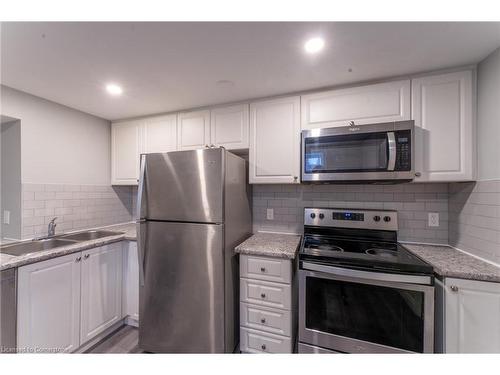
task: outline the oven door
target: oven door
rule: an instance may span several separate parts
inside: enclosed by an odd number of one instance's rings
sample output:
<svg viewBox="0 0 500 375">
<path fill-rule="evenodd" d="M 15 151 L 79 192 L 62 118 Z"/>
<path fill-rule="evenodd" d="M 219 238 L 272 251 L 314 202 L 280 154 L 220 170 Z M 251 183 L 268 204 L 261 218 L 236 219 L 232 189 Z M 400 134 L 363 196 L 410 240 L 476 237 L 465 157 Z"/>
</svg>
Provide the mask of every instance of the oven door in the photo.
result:
<svg viewBox="0 0 500 375">
<path fill-rule="evenodd" d="M 299 342 L 347 353 L 388 353 L 409 352 L 432 353 L 434 344 L 434 286 L 402 282 L 405 276 L 333 267 L 303 262 L 302 267 L 299 272 Z"/>
<path fill-rule="evenodd" d="M 387 126 L 382 124 L 355 128 L 349 127 L 307 130 L 302 133 L 302 181 L 340 181 L 345 180 L 349 181 L 384 180 L 409 180 L 413 179 L 412 166 L 412 129 L 396 130 L 386 130 Z"/>
</svg>

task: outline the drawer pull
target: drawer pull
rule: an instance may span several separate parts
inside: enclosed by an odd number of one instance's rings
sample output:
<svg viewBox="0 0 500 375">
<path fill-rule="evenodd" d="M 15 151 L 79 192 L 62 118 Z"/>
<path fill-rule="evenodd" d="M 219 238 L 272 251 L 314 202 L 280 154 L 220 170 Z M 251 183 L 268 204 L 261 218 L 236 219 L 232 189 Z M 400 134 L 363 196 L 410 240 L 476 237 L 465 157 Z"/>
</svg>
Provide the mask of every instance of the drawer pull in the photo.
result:
<svg viewBox="0 0 500 375">
<path fill-rule="evenodd" d="M 265 273 L 266 272 L 266 268 L 265 267 L 261 267 L 260 269 L 262 273 Z"/>
<path fill-rule="evenodd" d="M 265 318 L 261 318 L 261 323 L 264 324 L 266 323 L 266 319 Z"/>
<path fill-rule="evenodd" d="M 91 254 L 86 254 L 85 256 L 84 254 L 84 259 L 88 259 L 90 255 Z"/>
<path fill-rule="evenodd" d="M 266 345 L 264 344 L 262 344 L 261 347 L 262 350 L 266 350 Z"/>
<path fill-rule="evenodd" d="M 261 298 L 264 298 L 262 299 L 266 298 L 266 294 L 265 293 L 261 293 Z"/>
<path fill-rule="evenodd" d="M 76 258 L 75 261 L 76 262 L 80 262 L 81 260 L 81 256 L 80 256 Z"/>
</svg>

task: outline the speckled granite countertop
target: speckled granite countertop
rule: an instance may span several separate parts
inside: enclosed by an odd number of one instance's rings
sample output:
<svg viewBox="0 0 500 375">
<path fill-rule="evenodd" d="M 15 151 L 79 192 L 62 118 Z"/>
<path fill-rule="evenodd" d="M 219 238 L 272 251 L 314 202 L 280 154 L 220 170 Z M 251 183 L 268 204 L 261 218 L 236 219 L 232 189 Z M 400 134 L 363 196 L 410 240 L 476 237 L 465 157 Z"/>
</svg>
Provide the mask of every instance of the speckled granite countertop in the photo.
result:
<svg viewBox="0 0 500 375">
<path fill-rule="evenodd" d="M 484 281 L 500 282 L 500 268 L 476 258 L 449 246 L 440 245 L 407 244 L 403 243 L 402 245 L 411 252 L 430 264 L 434 267 L 435 273 L 441 276 Z"/>
<path fill-rule="evenodd" d="M 7 269 L 37 262 L 77 252 L 96 247 L 102 246 L 111 243 L 125 240 L 136 241 L 136 223 L 127 223 L 125 224 L 113 225 L 94 229 L 108 230 L 120 232 L 120 234 L 89 241 L 76 242 L 73 244 L 52 249 L 24 255 L 20 256 L 14 256 L 6 254 L 0 254 L 0 271 Z"/>
<path fill-rule="evenodd" d="M 264 256 L 290 259 L 294 259 L 297 253 L 301 238 L 300 235 L 273 233 L 256 233 L 235 248 L 235 251 L 242 254 Z"/>
</svg>

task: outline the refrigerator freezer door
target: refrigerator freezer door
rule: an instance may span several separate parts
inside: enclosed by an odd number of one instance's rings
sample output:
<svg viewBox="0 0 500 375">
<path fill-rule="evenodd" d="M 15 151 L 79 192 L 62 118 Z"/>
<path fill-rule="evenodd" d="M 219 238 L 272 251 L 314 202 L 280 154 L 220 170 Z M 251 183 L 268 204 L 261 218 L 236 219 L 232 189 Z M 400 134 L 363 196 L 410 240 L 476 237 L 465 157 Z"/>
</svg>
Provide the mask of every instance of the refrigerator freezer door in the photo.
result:
<svg viewBox="0 0 500 375">
<path fill-rule="evenodd" d="M 206 149 L 204 150 L 183 151 L 158 154 L 149 154 L 145 156 L 145 166 L 143 178 L 144 182 L 144 190 L 141 203 L 141 217 L 150 220 L 194 222 L 205 223 L 223 223 L 223 205 L 224 149 Z"/>
<path fill-rule="evenodd" d="M 224 332 L 224 286 L 223 225 L 158 222 L 145 221 L 140 224 L 141 232 L 145 237 L 140 246 L 141 259 L 144 272 L 144 286 L 140 286 L 139 346 L 142 350 L 160 353 L 225 353 Z"/>
</svg>

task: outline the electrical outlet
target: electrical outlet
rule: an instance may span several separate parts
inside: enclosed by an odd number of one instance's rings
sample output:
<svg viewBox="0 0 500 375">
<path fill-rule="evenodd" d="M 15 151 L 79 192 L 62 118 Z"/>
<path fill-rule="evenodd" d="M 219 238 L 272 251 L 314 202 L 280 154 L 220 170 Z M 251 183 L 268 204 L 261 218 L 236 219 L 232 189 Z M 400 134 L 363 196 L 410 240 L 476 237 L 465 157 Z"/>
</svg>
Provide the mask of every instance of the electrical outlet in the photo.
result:
<svg viewBox="0 0 500 375">
<path fill-rule="evenodd" d="M 6 210 L 4 210 L 3 215 L 3 223 L 7 225 L 10 224 L 10 211 Z"/>
<path fill-rule="evenodd" d="M 431 227 L 439 227 L 439 213 L 435 213 L 429 212 L 428 215 L 428 226 Z"/>
<path fill-rule="evenodd" d="M 270 208 L 268 208 L 267 211 L 267 220 L 274 220 L 274 209 Z"/>
</svg>

